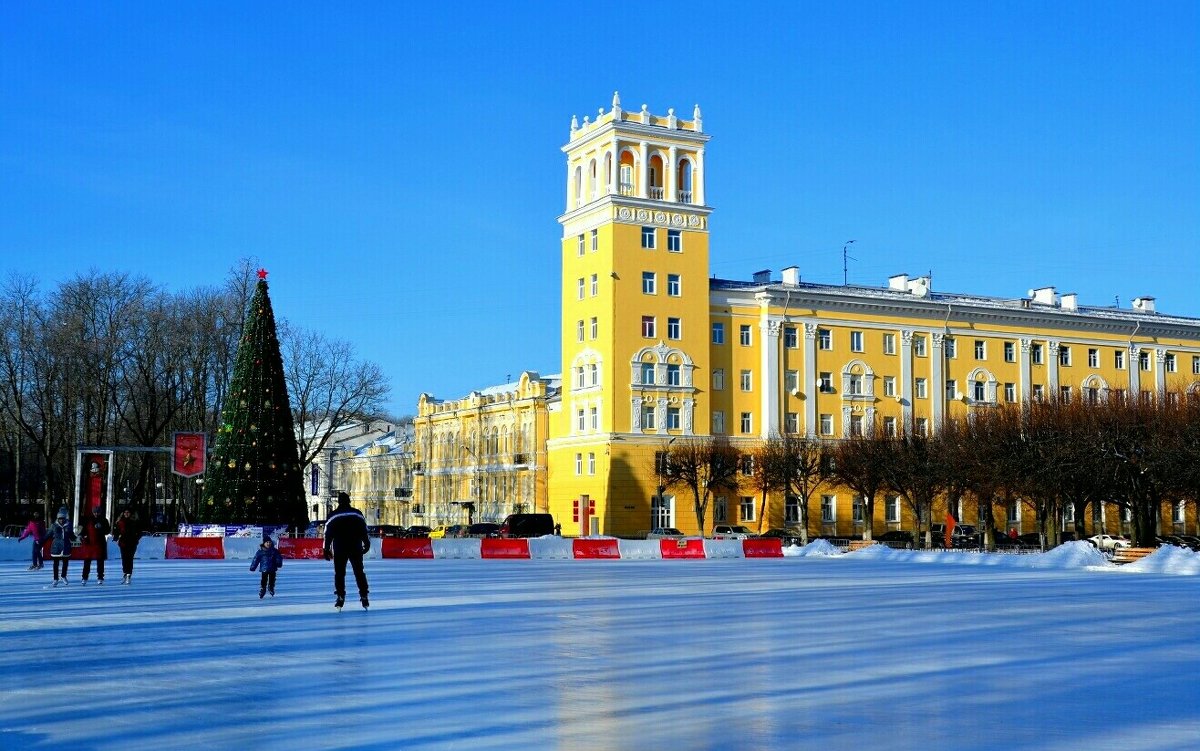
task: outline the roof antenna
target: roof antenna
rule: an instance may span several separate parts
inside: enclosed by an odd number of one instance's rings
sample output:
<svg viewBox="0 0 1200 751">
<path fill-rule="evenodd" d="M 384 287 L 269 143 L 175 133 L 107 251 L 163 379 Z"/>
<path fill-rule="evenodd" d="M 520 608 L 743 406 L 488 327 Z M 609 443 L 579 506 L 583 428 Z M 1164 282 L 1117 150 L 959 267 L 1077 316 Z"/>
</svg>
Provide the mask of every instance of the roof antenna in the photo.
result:
<svg viewBox="0 0 1200 751">
<path fill-rule="evenodd" d="M 844 286 L 848 286 L 848 266 L 847 259 L 856 260 L 855 258 L 848 256 L 848 246 L 856 241 L 854 240 L 849 240 L 844 244 L 843 251 L 843 262 L 844 282 Z"/>
</svg>

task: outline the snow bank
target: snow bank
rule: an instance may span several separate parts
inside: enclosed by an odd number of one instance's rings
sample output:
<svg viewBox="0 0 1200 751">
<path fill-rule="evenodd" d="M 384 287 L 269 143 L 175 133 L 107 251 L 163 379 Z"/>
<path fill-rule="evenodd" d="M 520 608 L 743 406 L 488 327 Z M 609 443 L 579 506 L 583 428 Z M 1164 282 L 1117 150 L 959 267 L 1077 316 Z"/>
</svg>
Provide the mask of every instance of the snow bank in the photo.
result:
<svg viewBox="0 0 1200 751">
<path fill-rule="evenodd" d="M 825 539 L 817 539 L 802 547 L 793 545 L 782 548 L 784 557 L 808 557 L 835 556 L 842 555 L 842 551 Z"/>
<path fill-rule="evenodd" d="M 1200 575 L 1200 553 L 1176 546 L 1167 545 L 1158 548 L 1155 552 L 1133 563 L 1120 566 L 1119 570 L 1124 572 L 1145 573 L 1158 573 L 1188 575 Z"/>
<path fill-rule="evenodd" d="M 1075 541 L 1066 543 L 1045 553 L 1019 554 L 990 553 L 974 551 L 926 551 L 893 549 L 883 545 L 872 545 L 847 554 L 846 558 L 856 560 L 931 563 L 982 566 L 1005 568 L 1046 568 L 1067 570 L 1095 567 L 1113 568 L 1105 555 L 1087 542 Z"/>
</svg>

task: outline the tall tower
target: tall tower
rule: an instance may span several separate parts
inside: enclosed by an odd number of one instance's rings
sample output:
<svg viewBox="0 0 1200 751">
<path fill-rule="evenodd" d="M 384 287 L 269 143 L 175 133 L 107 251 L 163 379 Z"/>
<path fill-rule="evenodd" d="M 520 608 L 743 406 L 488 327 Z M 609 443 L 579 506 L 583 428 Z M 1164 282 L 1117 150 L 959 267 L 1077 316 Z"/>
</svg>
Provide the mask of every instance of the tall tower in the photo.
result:
<svg viewBox="0 0 1200 751">
<path fill-rule="evenodd" d="M 610 111 L 601 108 L 595 120 L 572 118 L 569 141 L 562 148 L 567 160 L 566 211 L 562 216 L 562 395 L 560 412 L 552 417 L 550 503 L 566 534 L 602 533 L 660 526 L 651 519 L 651 496 L 655 494 L 654 454 L 676 436 L 709 434 L 709 208 L 705 202 L 704 148 L 707 142 L 698 105 L 691 120 L 680 119 L 671 108 L 665 116 L 651 114 L 645 105 L 638 111 L 624 111 L 615 93 Z M 655 509 L 655 522 L 670 524 L 670 518 Z"/>
</svg>

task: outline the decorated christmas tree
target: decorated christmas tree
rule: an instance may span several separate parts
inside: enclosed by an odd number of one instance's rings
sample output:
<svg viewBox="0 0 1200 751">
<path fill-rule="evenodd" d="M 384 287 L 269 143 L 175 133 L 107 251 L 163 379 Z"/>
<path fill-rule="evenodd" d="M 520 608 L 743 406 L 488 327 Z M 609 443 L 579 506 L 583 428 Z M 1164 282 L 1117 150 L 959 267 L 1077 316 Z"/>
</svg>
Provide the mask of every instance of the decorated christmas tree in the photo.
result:
<svg viewBox="0 0 1200 751">
<path fill-rule="evenodd" d="M 258 282 L 247 313 L 247 318 L 237 353 L 229 391 L 218 430 L 198 514 L 200 521 L 233 524 L 284 524 L 301 527 L 306 523 L 306 504 L 293 422 L 274 317 L 264 270 L 259 269 Z"/>
</svg>

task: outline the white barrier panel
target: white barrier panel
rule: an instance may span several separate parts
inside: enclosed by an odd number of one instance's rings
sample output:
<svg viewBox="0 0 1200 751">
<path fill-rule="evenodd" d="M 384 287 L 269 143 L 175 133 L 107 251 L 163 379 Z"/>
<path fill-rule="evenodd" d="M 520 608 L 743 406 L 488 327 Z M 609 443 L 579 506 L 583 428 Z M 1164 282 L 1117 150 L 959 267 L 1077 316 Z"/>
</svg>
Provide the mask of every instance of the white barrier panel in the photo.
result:
<svg viewBox="0 0 1200 751">
<path fill-rule="evenodd" d="M 742 541 L 737 539 L 704 539 L 705 559 L 739 558 L 744 557 Z"/>
<path fill-rule="evenodd" d="M 434 559 L 481 559 L 481 540 L 477 538 L 438 538 L 432 540 Z"/>
<path fill-rule="evenodd" d="M 620 555 L 622 560 L 639 560 L 662 559 L 660 540 L 630 540 L 620 539 L 619 544 Z"/>
<path fill-rule="evenodd" d="M 572 540 L 556 536 L 545 536 L 536 538 L 530 538 L 528 541 L 530 557 L 534 559 L 574 559 Z"/>
</svg>

